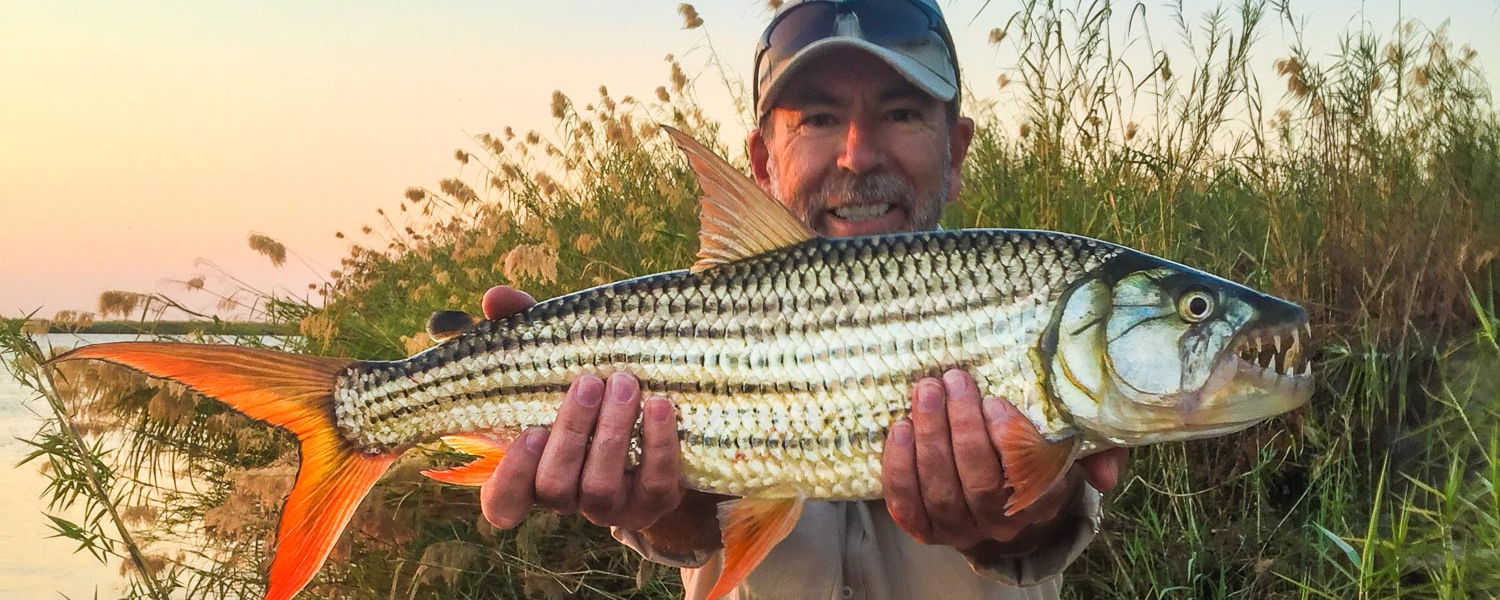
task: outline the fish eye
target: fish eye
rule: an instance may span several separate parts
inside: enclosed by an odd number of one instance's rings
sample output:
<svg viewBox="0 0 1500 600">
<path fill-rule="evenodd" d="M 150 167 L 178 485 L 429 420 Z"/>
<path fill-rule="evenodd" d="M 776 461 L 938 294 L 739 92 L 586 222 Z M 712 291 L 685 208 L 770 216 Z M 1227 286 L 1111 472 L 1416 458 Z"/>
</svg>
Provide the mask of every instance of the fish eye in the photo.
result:
<svg viewBox="0 0 1500 600">
<path fill-rule="evenodd" d="M 1206 290 L 1200 289 L 1192 289 L 1183 294 L 1179 299 L 1178 304 L 1179 315 L 1186 321 L 1194 323 L 1204 321 L 1213 314 L 1215 306 L 1214 296 Z"/>
</svg>

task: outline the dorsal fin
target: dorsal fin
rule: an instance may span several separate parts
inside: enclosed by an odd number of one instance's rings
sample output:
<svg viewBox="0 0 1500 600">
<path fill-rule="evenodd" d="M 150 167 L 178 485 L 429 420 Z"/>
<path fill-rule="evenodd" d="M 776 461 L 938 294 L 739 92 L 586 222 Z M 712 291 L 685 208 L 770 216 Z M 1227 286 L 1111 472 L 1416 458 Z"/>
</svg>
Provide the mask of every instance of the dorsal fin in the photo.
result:
<svg viewBox="0 0 1500 600">
<path fill-rule="evenodd" d="M 688 158 L 703 194 L 700 198 L 700 221 L 698 261 L 690 268 L 695 273 L 720 265 L 740 260 L 818 237 L 817 233 L 799 220 L 784 206 L 760 189 L 752 180 L 690 136 L 680 130 L 663 125 L 662 129 L 666 131 Z"/>
</svg>

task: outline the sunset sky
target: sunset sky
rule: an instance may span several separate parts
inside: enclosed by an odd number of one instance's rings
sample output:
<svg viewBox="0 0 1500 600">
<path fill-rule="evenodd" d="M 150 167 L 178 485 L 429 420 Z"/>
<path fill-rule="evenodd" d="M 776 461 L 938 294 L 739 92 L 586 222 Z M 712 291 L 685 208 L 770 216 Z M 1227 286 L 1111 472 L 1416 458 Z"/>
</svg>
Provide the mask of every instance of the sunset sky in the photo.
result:
<svg viewBox="0 0 1500 600">
<path fill-rule="evenodd" d="M 0 236 L 0 315 L 52 315 L 63 309 L 93 310 L 102 290 L 165 291 L 210 309 L 213 299 L 188 294 L 170 282 L 212 273 L 200 258 L 261 289 L 299 294 L 345 255 L 348 243 L 333 236 L 372 221 L 376 207 L 395 207 L 404 189 L 458 174 L 453 149 L 477 149 L 468 136 L 512 127 L 551 133 L 547 101 L 555 88 L 579 99 L 592 98 L 601 83 L 615 94 L 646 98 L 667 79 L 666 53 L 681 56 L 710 112 L 726 122 L 726 139 L 741 139 L 746 127 L 735 117 L 709 60 L 710 42 L 734 78 L 748 79 L 753 41 L 770 14 L 762 2 L 731 0 L 697 5 L 706 26 L 684 31 L 675 1 L 380 2 L 25 2 L 0 0 Z M 980 96 L 994 95 L 996 76 L 1014 66 L 1014 55 L 986 45 L 987 31 L 1003 24 L 1017 3 L 996 1 L 977 16 L 982 1 L 942 2 L 955 34 L 968 85 Z M 1491 77 L 1500 54 L 1500 0 L 1407 2 L 1404 15 L 1434 27 L 1450 20 L 1449 38 L 1474 46 Z M 1397 3 L 1327 0 L 1292 5 L 1305 18 L 1316 53 L 1333 53 L 1337 34 L 1352 27 L 1387 34 L 1398 20 Z M 299 255 L 278 270 L 246 247 L 248 232 L 270 234 Z M 1256 69 L 1266 72 L 1287 46 L 1288 29 L 1268 18 Z M 1174 37 L 1166 3 L 1148 2 L 1146 21 L 1159 38 Z M 1216 3 L 1194 1 L 1184 7 L 1194 18 Z M 1267 75 L 1261 82 L 1279 98 L 1279 83 Z"/>
</svg>

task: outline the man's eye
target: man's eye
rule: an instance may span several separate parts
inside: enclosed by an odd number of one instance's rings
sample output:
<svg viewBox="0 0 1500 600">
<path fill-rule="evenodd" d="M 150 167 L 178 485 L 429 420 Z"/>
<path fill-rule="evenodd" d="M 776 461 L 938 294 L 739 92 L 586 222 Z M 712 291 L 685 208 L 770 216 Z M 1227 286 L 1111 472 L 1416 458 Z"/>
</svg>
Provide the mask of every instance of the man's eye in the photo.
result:
<svg viewBox="0 0 1500 600">
<path fill-rule="evenodd" d="M 825 113 L 819 113 L 807 116 L 802 120 L 801 124 L 806 127 L 812 127 L 817 128 L 828 127 L 836 124 L 837 120 L 833 115 Z"/>
<path fill-rule="evenodd" d="M 920 112 L 910 109 L 902 108 L 892 110 L 887 113 L 887 119 L 896 122 L 910 122 L 920 120 L 921 116 Z"/>
</svg>

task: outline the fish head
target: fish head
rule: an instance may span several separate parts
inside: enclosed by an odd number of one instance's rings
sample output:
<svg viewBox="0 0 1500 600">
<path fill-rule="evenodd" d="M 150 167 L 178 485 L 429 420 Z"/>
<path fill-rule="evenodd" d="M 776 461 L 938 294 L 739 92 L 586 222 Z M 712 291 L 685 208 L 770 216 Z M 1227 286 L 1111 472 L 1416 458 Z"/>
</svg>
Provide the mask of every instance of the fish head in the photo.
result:
<svg viewBox="0 0 1500 600">
<path fill-rule="evenodd" d="M 1052 390 L 1077 425 L 1122 446 L 1210 437 L 1244 429 L 1255 423 L 1304 405 L 1313 393 L 1313 377 L 1306 349 L 1310 338 L 1305 310 L 1294 304 L 1210 274 L 1129 250 L 1071 289 L 1060 304 L 1047 342 L 1054 344 L 1049 371 Z"/>
</svg>

